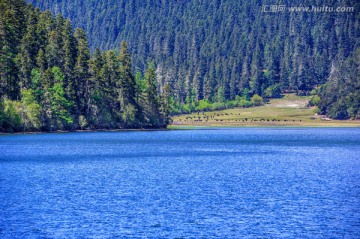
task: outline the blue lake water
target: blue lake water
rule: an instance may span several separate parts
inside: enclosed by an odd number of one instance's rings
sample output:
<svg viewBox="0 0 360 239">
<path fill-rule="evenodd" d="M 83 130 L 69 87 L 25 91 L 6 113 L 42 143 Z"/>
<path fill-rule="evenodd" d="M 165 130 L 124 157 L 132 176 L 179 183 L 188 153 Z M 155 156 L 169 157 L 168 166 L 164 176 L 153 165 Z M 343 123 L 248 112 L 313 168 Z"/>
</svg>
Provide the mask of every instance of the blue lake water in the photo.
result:
<svg viewBox="0 0 360 239">
<path fill-rule="evenodd" d="M 215 129 L 167 131 L 71 133 L 59 134 L 13 135 L 0 136 L 0 238 L 300 238 L 360 238 L 360 128 L 228 128 Z"/>
</svg>

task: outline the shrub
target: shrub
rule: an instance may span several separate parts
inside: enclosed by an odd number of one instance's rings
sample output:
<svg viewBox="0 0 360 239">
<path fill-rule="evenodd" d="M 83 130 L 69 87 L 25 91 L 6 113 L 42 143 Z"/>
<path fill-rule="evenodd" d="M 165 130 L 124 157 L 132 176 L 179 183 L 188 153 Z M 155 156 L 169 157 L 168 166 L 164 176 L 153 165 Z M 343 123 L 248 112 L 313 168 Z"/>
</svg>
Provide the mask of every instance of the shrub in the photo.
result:
<svg viewBox="0 0 360 239">
<path fill-rule="evenodd" d="M 85 129 L 83 128 L 87 127 L 88 123 L 86 119 L 83 115 L 80 115 L 79 118 L 79 125 L 81 129 Z"/>
<path fill-rule="evenodd" d="M 182 113 L 191 113 L 192 111 L 191 105 L 189 104 L 184 104 L 182 107 L 182 111 L 181 109 Z"/>
<path fill-rule="evenodd" d="M 28 89 L 26 90 L 22 90 L 21 93 L 22 98 L 21 103 L 21 108 L 20 106 L 21 111 L 20 114 L 25 128 L 33 130 L 39 130 L 41 126 L 41 109 L 42 111 L 41 105 L 37 103 L 35 95 L 33 90 L 32 89 Z"/>
<path fill-rule="evenodd" d="M 256 94 L 252 96 L 251 99 L 251 104 L 254 106 L 259 106 L 264 104 L 262 97 L 260 97 L 260 96 Z"/>
<path fill-rule="evenodd" d="M 251 106 L 251 102 L 245 99 L 241 99 L 238 104 L 239 107 L 247 108 Z"/>
<path fill-rule="evenodd" d="M 320 97 L 318 95 L 314 95 L 309 102 L 309 106 L 317 106 L 320 100 Z"/>
<path fill-rule="evenodd" d="M 216 102 L 212 104 L 211 110 L 220 110 L 225 109 L 225 105 L 224 104 L 219 102 Z"/>
<path fill-rule="evenodd" d="M 205 100 L 200 100 L 197 107 L 195 108 L 197 112 L 198 111 L 206 111 L 210 110 L 212 105 L 211 104 L 207 99 L 203 99 Z"/>
<path fill-rule="evenodd" d="M 265 97 L 272 98 L 277 98 L 281 97 L 281 90 L 279 84 L 275 84 L 275 85 L 270 86 L 265 90 L 264 95 Z"/>
<path fill-rule="evenodd" d="M 232 101 L 230 101 L 226 102 L 226 108 L 233 108 L 238 106 L 238 101 L 234 100 Z"/>
<path fill-rule="evenodd" d="M 18 112 L 19 111 L 20 103 L 15 101 L 5 100 L 4 103 L 4 111 L 3 126 L 6 131 L 11 132 L 15 131 L 19 131 L 21 130 L 22 122 L 21 118 Z"/>
</svg>

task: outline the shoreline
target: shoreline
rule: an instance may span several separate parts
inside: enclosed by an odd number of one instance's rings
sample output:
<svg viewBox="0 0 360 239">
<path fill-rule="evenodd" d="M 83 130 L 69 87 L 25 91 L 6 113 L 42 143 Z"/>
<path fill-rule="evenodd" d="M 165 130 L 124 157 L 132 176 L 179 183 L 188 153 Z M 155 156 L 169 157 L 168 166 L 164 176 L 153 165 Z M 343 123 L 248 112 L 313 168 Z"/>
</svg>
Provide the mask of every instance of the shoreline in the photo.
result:
<svg viewBox="0 0 360 239">
<path fill-rule="evenodd" d="M 250 127 L 271 128 L 290 127 L 313 128 L 342 128 L 347 127 L 352 128 L 356 128 L 360 127 L 360 120 L 348 120 L 344 121 L 327 121 L 307 122 L 303 122 L 299 121 L 295 122 L 271 122 L 273 123 L 265 122 L 254 122 L 244 123 L 240 124 L 239 122 L 230 122 L 221 124 L 211 123 L 206 124 L 199 122 L 192 124 L 172 124 L 167 127 L 173 129 L 190 127 L 207 127 L 211 128 L 216 127 L 223 128 L 221 127 L 228 128 L 245 128 Z"/>
<path fill-rule="evenodd" d="M 18 132 L 12 133 L 0 132 L 0 136 L 7 135 L 22 135 L 45 134 L 53 134 L 76 133 L 84 133 L 107 132 L 125 132 L 160 131 L 183 130 L 198 130 L 205 129 L 228 128 L 360 128 L 360 120 L 352 121 L 351 119 L 346 121 L 330 121 L 326 123 L 318 122 L 315 124 L 280 124 L 265 124 L 258 123 L 240 124 L 170 124 L 167 128 L 153 129 L 104 129 L 82 130 L 73 130 L 43 131 L 38 131 Z M 349 124 L 348 122 L 353 122 Z"/>
<path fill-rule="evenodd" d="M 201 129 L 232 128 L 335 128 L 360 128 L 360 125 L 170 125 L 169 128 L 171 130 L 194 130 Z"/>
<path fill-rule="evenodd" d="M 104 132 L 129 132 L 154 131 L 163 131 L 172 130 L 170 129 L 164 128 L 161 128 L 157 129 L 103 129 L 83 130 L 67 130 L 47 131 L 32 131 L 18 132 L 10 133 L 4 132 L 0 132 L 0 136 L 5 135 L 21 135 L 19 134 L 25 135 L 30 134 L 28 135 L 39 134 L 56 134 L 75 133 L 85 133 Z"/>
</svg>

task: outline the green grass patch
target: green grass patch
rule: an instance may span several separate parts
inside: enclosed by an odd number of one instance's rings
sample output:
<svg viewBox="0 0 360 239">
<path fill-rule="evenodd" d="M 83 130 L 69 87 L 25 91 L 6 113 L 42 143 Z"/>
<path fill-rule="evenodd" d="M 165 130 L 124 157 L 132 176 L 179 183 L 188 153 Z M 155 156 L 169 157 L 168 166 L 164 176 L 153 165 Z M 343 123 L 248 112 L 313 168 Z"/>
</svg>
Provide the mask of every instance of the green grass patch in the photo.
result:
<svg viewBox="0 0 360 239">
<path fill-rule="evenodd" d="M 173 124 L 169 128 L 189 127 L 204 126 L 256 126 L 332 126 L 360 127 L 360 121 L 348 120 L 344 121 L 334 120 L 330 120 L 323 116 L 314 114 L 314 107 L 308 107 L 308 103 L 311 97 L 298 96 L 289 94 L 281 98 L 271 100 L 266 104 L 262 106 L 247 108 L 237 108 L 221 110 L 209 112 L 199 112 L 188 114 L 179 115 L 173 117 Z"/>
</svg>

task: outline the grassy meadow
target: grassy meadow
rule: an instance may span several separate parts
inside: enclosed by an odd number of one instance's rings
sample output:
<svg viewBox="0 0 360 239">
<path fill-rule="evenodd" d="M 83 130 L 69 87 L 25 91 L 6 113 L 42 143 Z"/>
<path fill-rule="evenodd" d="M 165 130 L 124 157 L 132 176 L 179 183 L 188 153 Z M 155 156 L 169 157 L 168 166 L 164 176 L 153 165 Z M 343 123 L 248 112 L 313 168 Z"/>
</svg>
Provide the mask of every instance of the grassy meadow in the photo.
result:
<svg viewBox="0 0 360 239">
<path fill-rule="evenodd" d="M 246 108 L 237 108 L 208 112 L 200 112 L 189 114 L 179 115 L 172 117 L 173 123 L 168 128 L 178 128 L 196 126 L 232 126 L 236 127 L 241 126 L 301 126 L 308 127 L 312 126 L 329 127 L 360 127 L 360 120 L 332 120 L 320 115 L 315 114 L 316 108 L 307 106 L 310 99 L 310 97 L 298 96 L 290 94 L 286 94 L 283 98 L 273 99 L 263 106 Z"/>
</svg>

